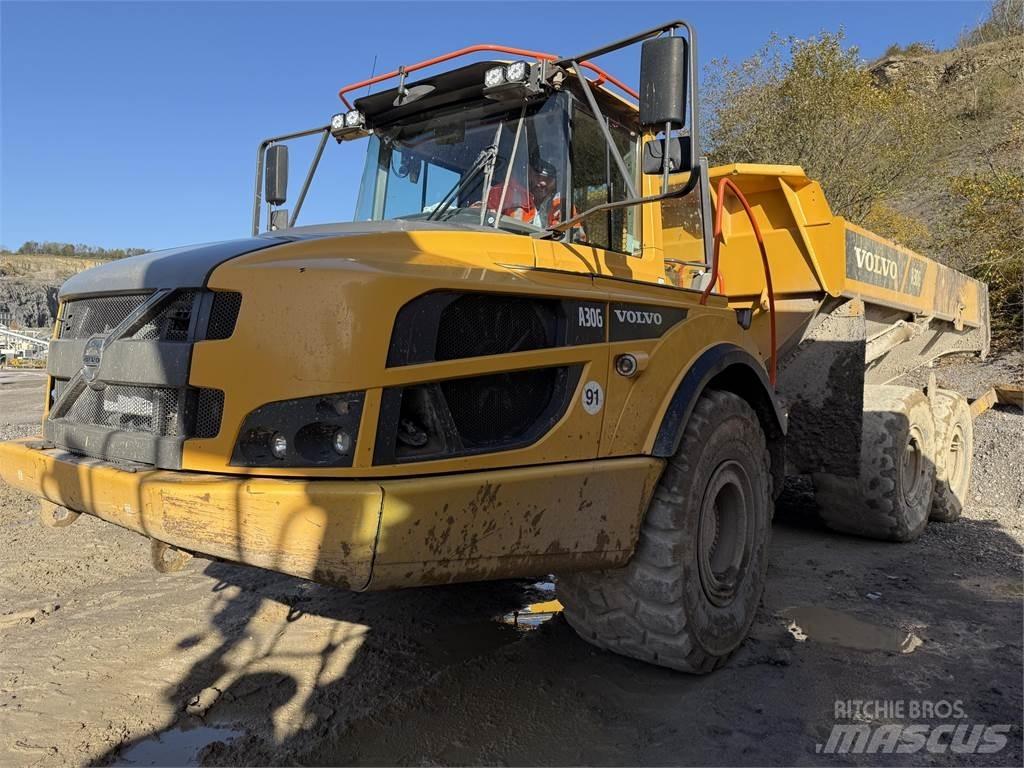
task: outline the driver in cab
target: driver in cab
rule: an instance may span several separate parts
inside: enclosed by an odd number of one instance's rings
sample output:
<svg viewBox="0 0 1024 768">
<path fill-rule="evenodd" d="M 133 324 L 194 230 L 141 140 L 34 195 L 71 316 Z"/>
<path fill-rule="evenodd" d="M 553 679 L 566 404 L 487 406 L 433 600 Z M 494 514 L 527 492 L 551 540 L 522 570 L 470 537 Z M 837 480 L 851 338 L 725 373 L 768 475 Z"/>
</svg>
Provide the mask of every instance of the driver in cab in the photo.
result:
<svg viewBox="0 0 1024 768">
<path fill-rule="evenodd" d="M 509 180 L 508 185 L 500 184 L 492 186 L 488 194 L 486 204 L 488 209 L 500 212 L 503 216 L 507 216 L 541 228 L 557 225 L 561 222 L 561 196 L 557 191 L 557 170 L 553 164 L 535 156 L 530 159 L 528 171 L 528 188 L 524 188 L 520 182 L 514 179 Z"/>
<path fill-rule="evenodd" d="M 533 154 L 530 159 L 527 177 L 529 186 L 525 188 L 517 179 L 510 179 L 507 185 L 499 184 L 492 186 L 487 196 L 486 205 L 489 210 L 500 211 L 501 215 L 514 218 L 540 228 L 545 228 L 558 225 L 562 220 L 562 203 L 561 194 L 557 191 L 558 183 L 557 170 L 555 165 Z M 576 241 L 586 242 L 586 238 L 581 226 L 572 227 Z"/>
</svg>

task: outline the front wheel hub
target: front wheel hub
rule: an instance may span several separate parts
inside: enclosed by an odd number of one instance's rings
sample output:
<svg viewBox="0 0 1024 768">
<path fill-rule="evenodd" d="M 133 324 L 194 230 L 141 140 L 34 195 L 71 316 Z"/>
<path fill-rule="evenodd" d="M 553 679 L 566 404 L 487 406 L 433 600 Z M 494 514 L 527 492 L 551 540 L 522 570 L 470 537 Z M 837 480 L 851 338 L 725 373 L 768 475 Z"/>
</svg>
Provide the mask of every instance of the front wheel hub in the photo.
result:
<svg viewBox="0 0 1024 768">
<path fill-rule="evenodd" d="M 753 490 L 747 473 L 737 461 L 729 460 L 720 464 L 713 474 L 706 488 L 701 507 L 698 536 L 698 570 L 703 591 L 710 602 L 719 607 L 728 606 L 733 600 L 745 577 L 752 551 L 754 530 L 750 520 L 753 498 Z"/>
</svg>

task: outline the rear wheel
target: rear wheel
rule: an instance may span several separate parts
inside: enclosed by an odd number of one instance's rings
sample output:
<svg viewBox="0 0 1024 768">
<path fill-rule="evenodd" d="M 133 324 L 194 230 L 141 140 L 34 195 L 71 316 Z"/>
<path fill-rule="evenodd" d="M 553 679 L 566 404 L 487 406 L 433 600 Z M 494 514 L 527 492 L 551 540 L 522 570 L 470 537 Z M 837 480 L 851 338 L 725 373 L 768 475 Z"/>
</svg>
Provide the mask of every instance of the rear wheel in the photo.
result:
<svg viewBox="0 0 1024 768">
<path fill-rule="evenodd" d="M 935 464 L 936 468 L 935 489 L 929 519 L 943 522 L 953 522 L 960 517 L 970 484 L 973 449 L 973 426 L 969 406 L 966 399 L 959 393 L 948 390 L 938 390 L 933 399 L 933 410 L 937 435 Z"/>
<path fill-rule="evenodd" d="M 764 585 L 772 506 L 769 458 L 764 435 L 754 410 L 736 394 L 707 390 L 698 401 L 675 456 L 667 464 L 641 528 L 637 550 L 630 562 L 622 569 L 559 575 L 557 585 L 567 621 L 586 640 L 604 649 L 686 672 L 705 673 L 722 664 L 744 639 L 755 616 Z"/>
<path fill-rule="evenodd" d="M 895 541 L 909 541 L 918 537 L 926 526 L 932 502 L 935 480 L 936 430 L 928 398 L 918 389 L 886 385 L 865 387 L 860 469 L 859 478 L 841 478 L 822 474 L 814 475 L 816 499 L 821 517 L 829 527 L 842 532 Z"/>
</svg>

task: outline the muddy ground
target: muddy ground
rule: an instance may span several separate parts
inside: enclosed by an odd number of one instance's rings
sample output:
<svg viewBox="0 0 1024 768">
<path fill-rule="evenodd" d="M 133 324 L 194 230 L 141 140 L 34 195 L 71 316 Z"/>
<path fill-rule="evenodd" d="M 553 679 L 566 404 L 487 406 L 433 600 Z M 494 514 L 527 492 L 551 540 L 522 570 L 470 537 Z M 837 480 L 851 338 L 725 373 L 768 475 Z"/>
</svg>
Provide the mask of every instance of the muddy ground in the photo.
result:
<svg viewBox="0 0 1024 768">
<path fill-rule="evenodd" d="M 0 765 L 129 764 L 431 764 L 1021 765 L 1023 466 L 1024 416 L 1008 409 L 987 412 L 976 421 L 974 486 L 964 519 L 953 525 L 932 524 L 917 543 L 895 545 L 840 536 L 821 529 L 798 492 L 786 495 L 775 521 L 767 591 L 750 638 L 724 669 L 704 678 L 682 675 L 595 650 L 577 637 L 560 616 L 533 628 L 500 620 L 528 603 L 551 599 L 546 586 L 527 581 L 354 595 L 254 569 L 196 559 L 183 574 L 161 575 L 150 568 L 148 544 L 136 535 L 84 516 L 72 527 L 58 531 L 38 526 L 30 498 L 0 485 Z M 942 725 L 1004 725 L 1005 746 L 993 753 L 828 754 L 833 724 Z M 0 373 L 0 438 L 34 433 L 40 417 L 42 379 L 34 373 Z M 989 362 L 961 361 L 934 369 L 940 383 L 976 396 L 993 381 L 1020 381 L 1024 355 Z M 848 700 L 884 701 L 855 722 L 836 716 Z M 914 714 L 923 701 L 937 711 Z"/>
</svg>

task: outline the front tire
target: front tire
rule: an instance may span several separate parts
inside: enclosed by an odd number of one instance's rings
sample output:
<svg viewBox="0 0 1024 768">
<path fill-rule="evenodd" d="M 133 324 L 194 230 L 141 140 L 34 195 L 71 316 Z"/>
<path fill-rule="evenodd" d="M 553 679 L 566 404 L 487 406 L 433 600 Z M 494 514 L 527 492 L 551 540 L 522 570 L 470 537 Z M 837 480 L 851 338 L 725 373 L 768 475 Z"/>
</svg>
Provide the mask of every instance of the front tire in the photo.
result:
<svg viewBox="0 0 1024 768">
<path fill-rule="evenodd" d="M 773 507 L 769 458 L 764 434 L 754 409 L 738 396 L 725 391 L 706 391 L 697 402 L 675 455 L 668 461 L 642 525 L 636 552 L 625 568 L 593 572 L 568 573 L 557 576 L 558 593 L 568 622 L 582 638 L 595 645 L 631 657 L 686 672 L 703 674 L 721 665 L 746 637 L 755 615 L 764 587 Z"/>
</svg>

